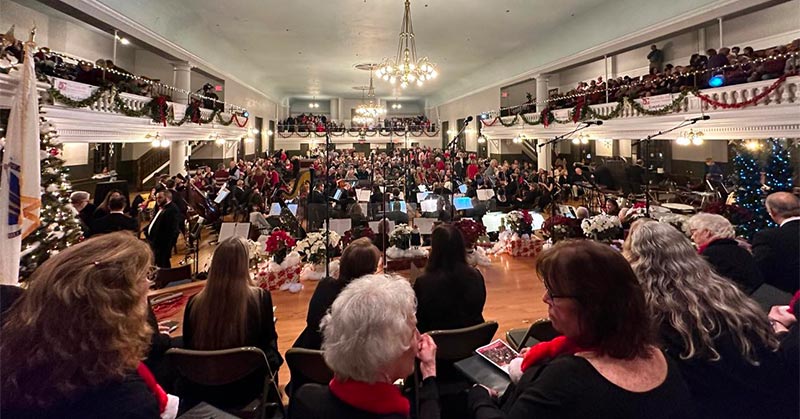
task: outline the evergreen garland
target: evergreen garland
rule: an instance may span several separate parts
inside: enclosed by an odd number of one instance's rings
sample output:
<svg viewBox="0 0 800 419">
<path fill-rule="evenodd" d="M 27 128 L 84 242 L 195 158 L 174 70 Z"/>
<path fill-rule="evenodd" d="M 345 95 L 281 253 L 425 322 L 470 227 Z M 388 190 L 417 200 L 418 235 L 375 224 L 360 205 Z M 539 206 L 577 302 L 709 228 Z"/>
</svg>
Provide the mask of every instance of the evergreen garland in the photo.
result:
<svg viewBox="0 0 800 419">
<path fill-rule="evenodd" d="M 22 245 L 22 256 L 20 262 L 20 277 L 23 281 L 28 278 L 36 268 L 46 261 L 49 257 L 56 254 L 63 249 L 80 241 L 83 234 L 78 217 L 68 205 L 72 188 L 68 178 L 67 169 L 63 167 L 64 162 L 60 156 L 63 147 L 54 128 L 42 117 L 40 131 L 42 203 L 40 214 L 41 225 L 24 239 Z"/>
<path fill-rule="evenodd" d="M 771 146 L 765 169 L 765 183 L 770 193 L 784 191 L 791 192 L 793 188 L 793 168 L 791 163 L 789 150 L 783 146 L 781 140 L 775 139 L 771 139 L 769 142 Z"/>
</svg>

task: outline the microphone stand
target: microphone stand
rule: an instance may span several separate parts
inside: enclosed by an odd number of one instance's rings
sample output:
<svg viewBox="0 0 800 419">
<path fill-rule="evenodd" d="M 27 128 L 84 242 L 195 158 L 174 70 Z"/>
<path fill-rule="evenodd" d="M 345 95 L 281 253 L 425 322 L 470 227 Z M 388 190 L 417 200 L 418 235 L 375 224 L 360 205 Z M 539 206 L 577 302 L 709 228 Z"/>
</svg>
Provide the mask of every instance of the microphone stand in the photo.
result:
<svg viewBox="0 0 800 419">
<path fill-rule="evenodd" d="M 454 205 L 455 185 L 455 173 L 454 169 L 455 163 L 456 147 L 458 143 L 459 136 L 463 133 L 473 118 L 471 116 L 466 119 L 464 124 L 458 132 L 453 138 L 448 145 L 451 152 L 450 161 L 451 159 L 451 188 L 450 199 L 451 203 L 450 214 L 451 215 L 450 222 L 455 222 L 455 209 Z"/>
<path fill-rule="evenodd" d="M 650 215 L 650 193 L 649 158 L 649 145 L 651 141 L 657 137 L 668 133 L 694 124 L 698 122 L 698 118 L 689 120 L 683 121 L 674 127 L 666 130 L 659 131 L 633 143 L 632 146 L 644 144 L 644 157 L 642 160 L 644 166 L 645 188 L 645 213 L 648 218 Z"/>
<path fill-rule="evenodd" d="M 550 140 L 537 146 L 541 148 L 547 145 L 554 144 L 562 140 L 567 138 L 573 134 L 577 132 L 586 129 L 594 124 L 590 124 L 582 123 L 584 125 L 580 125 L 575 129 L 565 134 L 557 136 Z"/>
<path fill-rule="evenodd" d="M 325 268 L 325 276 L 326 278 L 330 277 L 330 254 L 328 248 L 330 233 L 330 204 L 326 195 L 325 204 L 325 247 L 326 251 L 325 260 L 326 265 Z M 330 160 L 329 156 L 331 141 L 329 129 L 326 128 L 325 147 L 325 170 L 326 188 L 330 181 L 330 170 L 329 172 Z"/>
</svg>

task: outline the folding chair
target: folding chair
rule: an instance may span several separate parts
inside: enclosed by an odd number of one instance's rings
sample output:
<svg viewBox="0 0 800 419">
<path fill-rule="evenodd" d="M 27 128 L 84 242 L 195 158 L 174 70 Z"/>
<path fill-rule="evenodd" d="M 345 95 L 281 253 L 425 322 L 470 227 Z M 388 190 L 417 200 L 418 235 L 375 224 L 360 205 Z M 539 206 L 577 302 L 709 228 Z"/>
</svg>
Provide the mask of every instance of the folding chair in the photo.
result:
<svg viewBox="0 0 800 419">
<path fill-rule="evenodd" d="M 291 383 L 288 396 L 291 401 L 296 391 L 304 384 L 313 383 L 327 385 L 334 376 L 333 372 L 325 362 L 323 355 L 323 351 L 300 348 L 290 348 L 285 354 L 285 359 L 290 371 L 291 377 Z"/>
<path fill-rule="evenodd" d="M 506 341 L 514 350 L 518 351 L 526 347 L 532 346 L 539 342 L 551 340 L 561 334 L 554 329 L 550 320 L 545 318 L 534 321 L 528 328 L 521 328 L 511 329 L 506 332 Z"/>
<path fill-rule="evenodd" d="M 285 418 L 286 414 L 278 387 L 265 355 L 261 349 L 254 347 L 241 347 L 231 349 L 211 351 L 201 351 L 173 348 L 166 352 L 168 362 L 175 367 L 180 377 L 193 385 L 203 387 L 214 387 L 232 384 L 260 371 L 264 372 L 263 388 L 257 398 L 241 406 L 226 407 L 223 410 L 241 418 L 264 419 Z M 183 399 L 209 402 L 195 392 L 188 386 L 185 390 L 178 388 L 176 395 Z"/>
</svg>

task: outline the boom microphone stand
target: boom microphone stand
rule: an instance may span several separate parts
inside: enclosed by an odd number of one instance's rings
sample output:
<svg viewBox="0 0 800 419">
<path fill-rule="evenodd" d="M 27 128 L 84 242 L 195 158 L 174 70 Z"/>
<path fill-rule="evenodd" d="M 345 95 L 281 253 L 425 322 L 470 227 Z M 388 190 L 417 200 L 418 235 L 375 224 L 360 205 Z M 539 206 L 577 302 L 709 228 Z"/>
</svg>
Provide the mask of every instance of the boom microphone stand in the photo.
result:
<svg viewBox="0 0 800 419">
<path fill-rule="evenodd" d="M 464 124 L 458 132 L 453 138 L 448 145 L 451 154 L 450 158 L 451 162 L 451 185 L 450 202 L 451 206 L 450 211 L 450 222 L 455 222 L 455 209 L 454 205 L 455 185 L 455 173 L 454 169 L 456 156 L 456 148 L 458 144 L 458 140 L 460 135 L 464 132 L 468 125 L 473 119 L 473 116 L 469 116 L 465 119 Z"/>
<path fill-rule="evenodd" d="M 643 144 L 645 149 L 643 161 L 645 182 L 645 213 L 648 218 L 650 215 L 650 196 L 649 161 L 649 145 L 651 141 L 657 137 L 696 123 L 702 120 L 709 120 L 711 116 L 705 115 L 704 116 L 688 119 L 683 121 L 674 127 L 666 130 L 661 131 L 643 138 L 632 144 L 632 146 Z"/>
<path fill-rule="evenodd" d="M 328 246 L 330 235 L 330 204 L 326 196 L 325 203 L 325 261 L 326 261 L 325 272 L 326 278 L 330 277 L 330 254 L 328 250 Z M 330 149 L 331 143 L 330 130 L 326 128 L 325 145 L 325 170 L 326 188 L 330 181 L 330 173 L 329 169 L 330 163 Z"/>
</svg>

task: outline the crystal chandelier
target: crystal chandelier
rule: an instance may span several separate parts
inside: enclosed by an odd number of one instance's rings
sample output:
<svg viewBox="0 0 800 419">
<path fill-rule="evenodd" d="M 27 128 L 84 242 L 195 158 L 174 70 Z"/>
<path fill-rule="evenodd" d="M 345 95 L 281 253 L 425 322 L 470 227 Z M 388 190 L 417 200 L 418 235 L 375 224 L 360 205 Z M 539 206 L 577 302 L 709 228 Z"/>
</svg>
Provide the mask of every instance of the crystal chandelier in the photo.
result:
<svg viewBox="0 0 800 419">
<path fill-rule="evenodd" d="M 414 83 L 419 87 L 423 86 L 424 81 L 430 80 L 436 77 L 438 74 L 434 64 L 429 61 L 427 57 L 417 59 L 415 40 L 410 12 L 410 0 L 406 0 L 397 53 L 394 59 L 387 58 L 379 65 L 378 72 L 378 76 L 394 85 L 399 82 L 401 88 L 405 89 L 409 84 Z"/>
<path fill-rule="evenodd" d="M 377 121 L 381 117 L 386 114 L 386 109 L 375 103 L 375 94 L 373 82 L 373 70 L 377 66 L 373 64 L 368 66 L 370 73 L 370 81 L 366 96 L 369 100 L 369 102 L 365 102 L 364 96 L 362 90 L 362 102 L 355 110 L 356 117 L 354 119 L 355 122 L 361 124 L 370 124 Z M 358 122 L 360 121 L 366 121 L 364 122 Z"/>
</svg>

